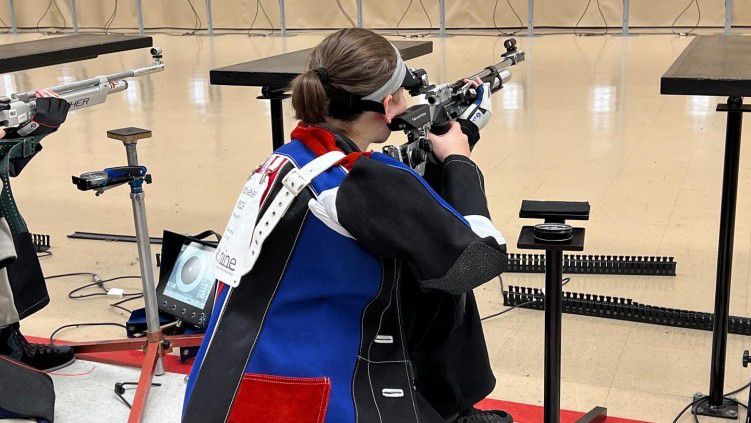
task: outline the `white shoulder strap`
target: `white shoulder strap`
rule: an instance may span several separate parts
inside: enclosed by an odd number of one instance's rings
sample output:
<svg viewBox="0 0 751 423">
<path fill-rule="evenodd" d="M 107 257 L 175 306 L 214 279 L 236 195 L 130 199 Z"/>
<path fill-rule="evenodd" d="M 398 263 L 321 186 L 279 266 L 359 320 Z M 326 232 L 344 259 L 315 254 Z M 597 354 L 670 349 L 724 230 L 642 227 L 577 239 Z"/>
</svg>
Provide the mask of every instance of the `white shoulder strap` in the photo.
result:
<svg viewBox="0 0 751 423">
<path fill-rule="evenodd" d="M 344 157 L 344 153 L 337 151 L 333 151 L 318 157 L 299 169 L 292 169 L 282 180 L 282 188 L 272 200 L 268 208 L 259 220 L 254 230 L 247 259 L 247 270 L 243 269 L 243 276 L 252 270 L 260 253 L 264 242 L 289 208 L 296 196 L 310 184 L 313 179 L 330 168 Z M 236 278 L 238 284 L 240 278 Z"/>
</svg>

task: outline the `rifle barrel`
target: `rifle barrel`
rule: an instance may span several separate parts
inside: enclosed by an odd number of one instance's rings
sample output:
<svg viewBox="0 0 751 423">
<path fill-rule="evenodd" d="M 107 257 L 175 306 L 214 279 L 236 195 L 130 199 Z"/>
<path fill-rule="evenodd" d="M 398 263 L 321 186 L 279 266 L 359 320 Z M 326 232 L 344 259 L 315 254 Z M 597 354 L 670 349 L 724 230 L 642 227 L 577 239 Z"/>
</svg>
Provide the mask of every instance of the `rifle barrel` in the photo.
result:
<svg viewBox="0 0 751 423">
<path fill-rule="evenodd" d="M 97 85 L 101 82 L 103 77 L 108 82 L 116 81 L 132 77 L 155 73 L 164 70 L 164 64 L 157 64 L 134 69 L 127 70 L 117 73 L 88 79 L 46 88 L 46 90 L 52 91 L 60 95 L 67 92 L 79 90 Z M 28 101 L 28 99 L 35 98 L 35 91 L 31 91 L 17 95 L 18 99 L 22 101 Z M 0 97 L 0 102 L 4 99 Z"/>
</svg>

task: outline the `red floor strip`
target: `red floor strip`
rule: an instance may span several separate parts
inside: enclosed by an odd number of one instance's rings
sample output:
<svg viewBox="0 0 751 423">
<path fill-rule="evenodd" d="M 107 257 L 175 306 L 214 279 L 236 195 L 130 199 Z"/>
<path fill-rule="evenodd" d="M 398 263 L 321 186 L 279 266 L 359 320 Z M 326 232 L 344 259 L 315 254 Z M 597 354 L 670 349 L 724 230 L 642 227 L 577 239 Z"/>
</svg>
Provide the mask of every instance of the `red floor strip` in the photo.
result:
<svg viewBox="0 0 751 423">
<path fill-rule="evenodd" d="M 484 409 L 500 409 L 509 412 L 514 418 L 516 423 L 537 423 L 543 421 L 543 408 L 539 406 L 490 399 L 486 399 L 477 404 L 477 408 Z M 79 359 L 131 367 L 140 367 L 145 354 L 139 351 L 116 352 L 87 354 L 78 354 Z M 165 370 L 172 373 L 189 374 L 193 360 L 183 363 L 179 363 L 179 356 L 171 354 L 165 357 Z M 561 410 L 561 423 L 573 423 L 586 413 L 565 410 Z M 604 423 L 648 423 L 643 421 L 632 420 L 608 416 Z M 26 336 L 29 341 L 37 343 L 48 343 L 49 339 Z"/>
<path fill-rule="evenodd" d="M 491 399 L 486 399 L 477 404 L 477 408 L 484 409 L 500 409 L 508 412 L 514 417 L 514 421 L 518 423 L 537 423 L 543 421 L 543 408 L 540 406 L 510 402 Z M 561 410 L 561 423 L 575 423 L 575 421 L 586 413 L 565 410 Z M 609 417 L 602 423 L 647 423 L 647 422 L 607 416 Z"/>
</svg>

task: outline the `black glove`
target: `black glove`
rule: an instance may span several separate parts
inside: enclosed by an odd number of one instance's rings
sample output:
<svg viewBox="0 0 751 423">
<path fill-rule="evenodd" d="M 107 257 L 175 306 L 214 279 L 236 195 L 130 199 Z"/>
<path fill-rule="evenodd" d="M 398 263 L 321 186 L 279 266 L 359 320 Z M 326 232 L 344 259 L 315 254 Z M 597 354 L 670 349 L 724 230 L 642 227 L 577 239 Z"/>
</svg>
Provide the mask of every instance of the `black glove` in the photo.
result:
<svg viewBox="0 0 751 423">
<path fill-rule="evenodd" d="M 60 125 L 66 120 L 67 114 L 70 108 L 70 104 L 66 100 L 54 97 L 43 97 L 36 100 L 36 112 L 32 120 L 13 130 L 8 131 L 6 138 L 12 138 L 29 136 L 44 135 L 57 131 Z"/>
</svg>

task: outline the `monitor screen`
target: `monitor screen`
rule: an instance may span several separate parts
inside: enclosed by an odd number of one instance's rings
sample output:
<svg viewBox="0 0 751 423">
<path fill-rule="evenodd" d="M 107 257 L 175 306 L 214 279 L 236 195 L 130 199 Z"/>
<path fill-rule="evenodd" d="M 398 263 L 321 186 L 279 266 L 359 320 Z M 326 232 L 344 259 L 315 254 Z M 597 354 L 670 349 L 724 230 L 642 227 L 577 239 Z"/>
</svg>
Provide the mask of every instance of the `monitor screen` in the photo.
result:
<svg viewBox="0 0 751 423">
<path fill-rule="evenodd" d="M 214 288 L 214 272 L 213 268 L 215 247 L 202 245 L 194 242 L 183 246 L 166 284 L 163 295 L 193 306 L 199 309 L 203 309 Z"/>
</svg>

